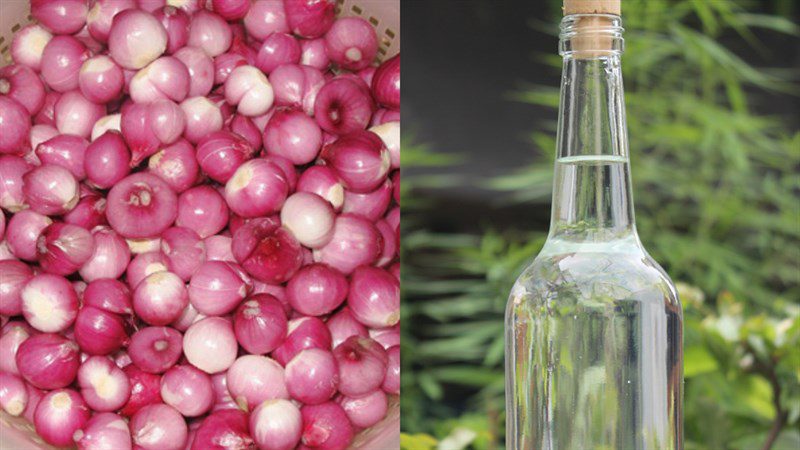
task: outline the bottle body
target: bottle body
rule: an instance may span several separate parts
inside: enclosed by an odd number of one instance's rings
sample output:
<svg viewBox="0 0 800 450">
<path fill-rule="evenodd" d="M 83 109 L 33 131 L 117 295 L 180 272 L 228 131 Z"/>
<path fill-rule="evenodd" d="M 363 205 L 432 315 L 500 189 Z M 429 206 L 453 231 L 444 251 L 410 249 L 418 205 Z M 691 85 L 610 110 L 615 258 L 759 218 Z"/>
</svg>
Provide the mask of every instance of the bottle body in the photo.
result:
<svg viewBox="0 0 800 450">
<path fill-rule="evenodd" d="M 506 312 L 506 380 L 507 450 L 674 450 L 683 448 L 682 403 L 682 312 L 676 289 L 664 271 L 645 251 L 636 232 L 631 188 L 621 71 L 622 27 L 618 16 L 595 14 L 565 16 L 562 26 L 560 49 L 564 58 L 550 234 L 541 252 L 517 280 L 511 292 Z"/>
<path fill-rule="evenodd" d="M 682 321 L 680 304 L 670 281 L 658 265 L 633 242 L 611 242 L 587 245 L 552 241 L 520 277 L 511 291 L 506 316 L 507 436 L 507 448 L 520 450 L 591 449 L 682 449 Z"/>
</svg>

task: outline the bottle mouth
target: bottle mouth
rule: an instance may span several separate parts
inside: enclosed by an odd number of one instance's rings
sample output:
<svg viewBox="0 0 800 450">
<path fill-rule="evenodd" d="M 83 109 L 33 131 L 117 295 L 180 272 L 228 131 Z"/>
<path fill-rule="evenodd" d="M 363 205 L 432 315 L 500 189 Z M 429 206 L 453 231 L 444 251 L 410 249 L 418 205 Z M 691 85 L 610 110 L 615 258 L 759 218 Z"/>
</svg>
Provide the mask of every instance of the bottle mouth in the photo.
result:
<svg viewBox="0 0 800 450">
<path fill-rule="evenodd" d="M 559 44 L 559 53 L 564 57 L 587 58 L 615 55 L 620 55 L 624 50 L 623 28 L 621 19 L 618 15 L 604 14 L 574 14 L 563 17 L 560 25 Z"/>
</svg>

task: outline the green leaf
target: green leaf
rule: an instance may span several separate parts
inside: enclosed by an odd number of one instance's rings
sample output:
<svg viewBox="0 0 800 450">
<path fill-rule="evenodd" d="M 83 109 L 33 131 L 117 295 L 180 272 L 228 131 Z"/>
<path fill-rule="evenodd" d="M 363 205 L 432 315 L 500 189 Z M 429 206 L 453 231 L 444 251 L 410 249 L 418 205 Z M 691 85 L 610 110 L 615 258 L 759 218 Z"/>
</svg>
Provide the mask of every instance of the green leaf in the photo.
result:
<svg viewBox="0 0 800 450">
<path fill-rule="evenodd" d="M 434 437 L 424 433 L 414 434 L 401 433 L 400 440 L 400 448 L 403 450 L 434 450 L 438 444 L 438 442 Z"/>
<path fill-rule="evenodd" d="M 441 387 L 439 383 L 429 374 L 425 372 L 422 372 L 417 375 L 417 379 L 419 386 L 425 394 L 433 400 L 439 400 L 442 398 L 443 392 Z"/>
<path fill-rule="evenodd" d="M 716 361 L 705 347 L 694 345 L 696 346 L 687 347 L 684 352 L 684 378 L 691 378 L 706 373 L 718 370 L 718 366 Z"/>
<path fill-rule="evenodd" d="M 786 430 L 780 434 L 773 444 L 770 450 L 797 450 L 800 446 L 800 433 L 796 430 Z M 731 443 L 731 448 L 735 450 L 749 450 L 761 448 L 767 439 L 768 432 L 762 432 L 754 434 L 748 435 L 738 439 Z"/>
</svg>

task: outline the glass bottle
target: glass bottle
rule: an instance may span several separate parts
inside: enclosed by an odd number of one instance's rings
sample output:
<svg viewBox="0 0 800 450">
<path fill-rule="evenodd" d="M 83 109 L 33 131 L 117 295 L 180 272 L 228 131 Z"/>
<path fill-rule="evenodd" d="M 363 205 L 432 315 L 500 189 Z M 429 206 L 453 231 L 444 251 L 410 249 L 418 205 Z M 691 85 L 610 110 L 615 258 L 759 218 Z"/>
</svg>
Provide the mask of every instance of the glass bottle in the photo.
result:
<svg viewBox="0 0 800 450">
<path fill-rule="evenodd" d="M 564 58 L 550 233 L 542 250 L 517 280 L 511 291 L 506 313 L 506 365 L 507 445 L 508 450 L 603 449 L 682 449 L 682 311 L 673 283 L 643 247 L 635 229 L 620 60 L 623 46 L 620 16 L 599 14 L 566 15 L 561 24 L 560 53 Z"/>
</svg>

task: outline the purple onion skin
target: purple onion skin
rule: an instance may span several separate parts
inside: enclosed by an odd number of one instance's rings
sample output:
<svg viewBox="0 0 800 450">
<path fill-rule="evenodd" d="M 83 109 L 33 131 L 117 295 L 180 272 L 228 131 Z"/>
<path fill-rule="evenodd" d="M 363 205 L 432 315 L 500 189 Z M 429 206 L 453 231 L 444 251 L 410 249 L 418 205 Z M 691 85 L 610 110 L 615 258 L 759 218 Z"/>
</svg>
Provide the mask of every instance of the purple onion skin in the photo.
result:
<svg viewBox="0 0 800 450">
<path fill-rule="evenodd" d="M 61 166 L 53 164 L 45 164 L 26 173 L 23 177 L 23 191 L 26 201 L 30 206 L 32 210 L 44 215 L 61 215 L 73 209 L 79 201 L 79 186 L 77 180 L 68 170 Z"/>
<path fill-rule="evenodd" d="M 328 450 L 344 450 L 348 448 L 353 439 L 354 431 L 350 422 L 341 406 L 334 402 L 328 402 L 317 405 L 306 405 L 301 408 L 304 426 L 300 449 L 307 449 L 318 448 Z"/>
<path fill-rule="evenodd" d="M 187 440 L 188 430 L 186 423 L 180 413 L 170 406 L 163 404 L 152 404 L 144 407 L 134 414 L 130 423 L 131 432 L 135 448 L 146 450 L 182 450 Z"/>
<path fill-rule="evenodd" d="M 227 204 L 233 212 L 245 218 L 251 218 L 269 215 L 278 212 L 287 198 L 289 191 L 289 184 L 282 168 L 273 162 L 260 158 L 256 158 L 241 165 L 229 180 L 225 187 L 225 196 Z"/>
<path fill-rule="evenodd" d="M 256 57 L 255 64 L 261 71 L 268 74 L 281 65 L 286 64 L 295 64 L 299 63 L 302 51 L 300 45 L 296 39 L 290 35 L 285 33 L 273 33 L 266 38 L 263 42 Z"/>
<path fill-rule="evenodd" d="M 78 383 L 81 389 L 81 393 L 84 399 L 93 410 L 103 412 L 114 411 L 123 406 L 129 399 L 131 387 L 127 376 L 110 358 L 103 356 L 93 356 L 85 359 L 78 372 Z"/>
<path fill-rule="evenodd" d="M 190 76 L 189 96 L 191 97 L 208 95 L 210 93 L 214 83 L 214 67 L 213 60 L 200 49 L 195 47 L 183 47 L 174 53 L 174 56 L 181 60 L 187 66 Z"/>
<path fill-rule="evenodd" d="M 28 145 L 28 138 L 31 127 L 30 115 L 23 105 L 14 99 L 4 95 L 0 95 L 0 154 L 13 154 L 20 155 L 24 153 Z"/>
<path fill-rule="evenodd" d="M 167 41 L 166 54 L 173 54 L 181 48 L 185 46 L 188 40 L 189 34 L 190 17 L 186 12 L 181 9 L 176 8 L 172 6 L 164 6 L 163 8 L 156 10 L 153 14 L 160 22 L 167 34 Z"/>
<path fill-rule="evenodd" d="M 372 339 L 353 336 L 346 340 L 334 349 L 333 353 L 338 363 L 340 380 L 339 390 L 343 395 L 353 397 L 360 397 L 374 390 L 379 389 L 384 381 L 388 359 L 386 352 L 381 345 Z"/>
<path fill-rule="evenodd" d="M 262 144 L 261 130 L 257 127 L 251 118 L 240 114 L 235 114 L 227 124 L 227 129 L 245 138 L 253 149 L 261 148 Z"/>
<path fill-rule="evenodd" d="M 293 403 L 283 399 L 263 401 L 250 415 L 249 426 L 252 436 L 259 448 L 274 450 L 289 450 L 297 448 L 302 434 L 303 421 L 299 408 Z"/>
<path fill-rule="evenodd" d="M 347 190 L 357 193 L 368 193 L 375 190 L 387 179 L 391 164 L 390 156 L 388 150 L 379 136 L 372 132 L 366 131 L 357 131 L 340 138 L 323 149 L 321 156 L 326 163 L 335 170 L 340 180 Z"/>
<path fill-rule="evenodd" d="M 37 333 L 27 323 L 18 321 L 10 321 L 3 326 L 0 336 L 0 371 L 4 371 L 16 375 L 20 375 L 16 362 L 16 356 L 20 345 L 31 336 Z"/>
<path fill-rule="evenodd" d="M 332 345 L 334 348 L 352 336 L 366 337 L 370 337 L 367 328 L 354 318 L 349 308 L 345 306 L 337 312 L 327 319 L 326 324 L 330 332 L 332 339 Z"/>
<path fill-rule="evenodd" d="M 0 68 L 0 93 L 7 94 L 24 106 L 31 116 L 35 115 L 43 106 L 45 98 L 45 92 L 43 82 L 32 69 L 23 65 L 13 64 Z"/>
<path fill-rule="evenodd" d="M 93 228 L 93 235 L 95 242 L 95 251 L 91 258 L 84 264 L 79 271 L 82 278 L 86 281 L 91 282 L 98 279 L 105 278 L 117 278 L 123 274 L 130 261 L 130 251 L 124 239 L 106 226 Z"/>
<path fill-rule="evenodd" d="M 387 372 L 381 388 L 388 394 L 399 395 L 400 393 L 401 380 L 400 375 L 400 345 L 395 345 L 387 350 L 388 363 L 387 366 Z"/>
<path fill-rule="evenodd" d="M 289 31 L 285 13 L 284 4 L 283 0 L 256 0 L 251 6 L 248 12 L 244 18 L 244 26 L 250 36 L 258 41 L 262 41 L 273 33 L 284 33 Z"/>
<path fill-rule="evenodd" d="M 377 71 L 377 67 L 371 66 L 367 66 L 367 67 L 356 72 L 356 73 L 364 82 L 367 86 L 371 86 L 372 81 L 376 71 Z"/>
<path fill-rule="evenodd" d="M 341 305 L 347 295 L 348 288 L 346 278 L 338 271 L 323 264 L 311 264 L 300 269 L 288 283 L 286 292 L 287 298 L 294 309 L 304 315 L 317 316 L 326 315 Z"/>
<path fill-rule="evenodd" d="M 123 369 L 129 380 L 131 388 L 131 394 L 129 400 L 120 411 L 123 416 L 130 417 L 142 408 L 148 405 L 162 403 L 160 392 L 160 376 L 156 374 L 148 373 L 140 369 L 134 364 L 130 364 Z"/>
<path fill-rule="evenodd" d="M 98 0 L 90 10 L 87 16 L 87 27 L 90 35 L 97 41 L 101 43 L 107 43 L 108 35 L 114 16 L 120 12 L 127 9 L 135 8 L 136 4 L 135 0 Z"/>
<path fill-rule="evenodd" d="M 249 433 L 248 422 L 248 414 L 239 410 L 221 410 L 212 413 L 202 421 L 196 431 L 196 435 L 192 444 L 189 450 L 204 450 L 212 448 L 241 449 L 248 449 L 253 448 L 254 442 Z"/>
<path fill-rule="evenodd" d="M 34 261 L 38 258 L 37 247 L 38 238 L 43 230 L 52 223 L 52 220 L 48 217 L 30 210 L 23 210 L 13 215 L 9 221 L 6 233 L 10 251 L 17 258 L 27 261 Z"/>
<path fill-rule="evenodd" d="M 323 130 L 338 135 L 344 135 L 364 129 L 368 126 L 374 110 L 374 103 L 369 94 L 367 86 L 359 78 L 339 77 L 330 81 L 322 87 L 316 97 L 314 108 L 314 114 L 317 121 Z"/>
<path fill-rule="evenodd" d="M 290 321 L 286 340 L 272 353 L 272 357 L 277 361 L 284 366 L 299 353 L 303 350 L 311 348 L 316 348 L 328 350 L 331 348 L 332 344 L 330 332 L 323 321 L 315 317 L 303 317 Z"/>
<path fill-rule="evenodd" d="M 181 356 L 181 333 L 169 327 L 148 327 L 141 329 L 132 335 L 129 350 L 129 354 L 134 364 L 143 371 L 150 373 L 162 373 L 174 365 Z"/>
<path fill-rule="evenodd" d="M 211 186 L 197 186 L 182 192 L 178 200 L 178 211 L 175 225 L 192 229 L 202 238 L 207 238 L 218 233 L 224 229 L 228 221 L 229 211 L 221 194 Z"/>
<path fill-rule="evenodd" d="M 379 423 L 385 417 L 388 410 L 388 402 L 386 394 L 381 390 L 375 390 L 373 392 L 357 398 L 345 397 L 341 399 L 340 403 L 347 415 L 353 425 L 361 429 L 369 428 Z"/>
<path fill-rule="evenodd" d="M 214 12 L 215 12 L 227 21 L 233 21 L 243 19 L 248 12 L 251 6 L 249 0 L 212 0 L 211 5 Z"/>
<path fill-rule="evenodd" d="M 205 135 L 197 144 L 197 160 L 202 170 L 211 178 L 220 183 L 228 182 L 240 165 L 252 157 L 254 150 L 248 141 L 236 134 L 226 131 L 219 131 Z"/>
<path fill-rule="evenodd" d="M 310 39 L 319 37 L 323 35 L 330 29 L 334 22 L 335 18 L 335 2 L 332 0 L 285 0 L 284 4 L 288 25 L 293 33 L 305 38 Z"/>
<path fill-rule="evenodd" d="M 84 306 L 78 313 L 75 324 L 75 340 L 85 353 L 92 355 L 107 355 L 118 350 L 129 341 L 124 320 L 118 315 L 90 306 Z"/>
<path fill-rule="evenodd" d="M 330 58 L 341 67 L 353 71 L 360 71 L 370 65 L 376 56 L 378 45 L 377 36 L 375 30 L 366 20 L 359 17 L 345 17 L 336 21 L 325 36 L 326 50 Z"/>
<path fill-rule="evenodd" d="M 85 153 L 89 144 L 85 139 L 79 136 L 66 134 L 61 134 L 39 144 L 35 150 L 37 156 L 42 163 L 59 165 L 69 170 L 78 180 L 82 180 L 85 176 L 84 165 Z"/>
<path fill-rule="evenodd" d="M 392 200 L 393 184 L 391 180 L 388 179 L 375 190 L 368 193 L 360 193 L 345 191 L 345 197 L 344 201 L 343 212 L 359 215 L 373 222 L 377 221 L 384 216 Z"/>
<path fill-rule="evenodd" d="M 151 274 L 139 283 L 133 293 L 133 306 L 137 316 L 150 325 L 159 326 L 167 325 L 178 318 L 189 302 L 188 292 L 182 280 L 174 273 L 166 271 Z"/>
<path fill-rule="evenodd" d="M 49 444 L 60 447 L 72 445 L 74 433 L 82 428 L 92 415 L 82 396 L 72 389 L 57 389 L 46 394 L 40 401 L 34 416 L 34 424 L 38 435 Z"/>
<path fill-rule="evenodd" d="M 201 264 L 192 277 L 188 288 L 189 300 L 196 310 L 205 315 L 225 315 L 234 310 L 248 294 L 252 288 L 251 282 L 241 267 L 234 263 L 223 261 L 208 261 Z"/>
<path fill-rule="evenodd" d="M 151 156 L 148 163 L 150 171 L 161 178 L 177 193 L 181 193 L 195 185 L 200 175 L 199 166 L 195 157 L 195 150 L 193 146 L 183 139 L 179 140 L 164 148 L 160 151 Z"/>
<path fill-rule="evenodd" d="M 84 97 L 95 103 L 107 103 L 118 98 L 122 92 L 125 82 L 124 73 L 122 69 L 108 57 L 104 56 L 96 56 L 85 61 L 82 66 L 78 78 L 79 88 Z"/>
<path fill-rule="evenodd" d="M 22 314 L 22 300 L 20 295 L 24 286 L 34 275 L 33 270 L 27 265 L 19 261 L 13 260 L 0 261 L 0 314 L 7 316 L 13 316 Z"/>
<path fill-rule="evenodd" d="M 207 317 L 191 325 L 184 335 L 183 346 L 184 353 L 189 363 L 209 374 L 216 374 L 229 369 L 236 359 L 238 346 L 230 319 L 218 317 Z"/>
<path fill-rule="evenodd" d="M 45 273 L 39 273 L 28 281 L 20 293 L 22 301 L 22 313 L 28 323 L 38 330 L 47 333 L 63 332 L 74 322 L 78 310 L 79 300 L 76 292 L 71 283 L 64 277 L 57 275 Z"/>
<path fill-rule="evenodd" d="M 177 410 L 186 417 L 196 417 L 206 413 L 213 405 L 214 397 L 211 379 L 208 375 L 190 365 L 178 365 L 168 370 L 163 376 L 161 382 L 161 395 L 164 402 Z"/>
<path fill-rule="evenodd" d="M 267 294 L 255 294 L 240 304 L 234 315 L 234 329 L 238 343 L 250 354 L 266 354 L 276 349 L 286 338 L 288 322 L 282 305 L 274 296 Z"/>
<path fill-rule="evenodd" d="M 193 276 L 198 269 L 206 261 L 206 253 L 205 246 L 201 238 L 195 231 L 188 228 L 180 227 L 171 227 L 164 232 L 161 236 L 161 250 L 167 260 L 167 269 L 179 276 L 182 280 L 187 281 Z"/>
<path fill-rule="evenodd" d="M 354 271 L 351 277 L 350 291 L 348 297 L 348 304 L 355 318 L 366 326 L 374 328 L 383 328 L 393 326 L 400 321 L 400 284 L 391 274 L 382 269 L 369 266 L 361 266 Z"/>
<path fill-rule="evenodd" d="M 336 392 L 339 379 L 337 364 L 335 359 L 330 351 L 319 349 L 308 349 L 301 352 L 287 364 L 285 373 L 287 389 L 292 398 L 305 404 L 317 404 L 325 402 L 332 398 Z"/>
<path fill-rule="evenodd" d="M 73 90 L 78 88 L 78 79 L 80 69 L 85 60 L 89 58 L 90 52 L 85 45 L 73 36 L 61 35 L 55 37 L 49 41 L 45 48 L 42 56 L 41 75 L 46 84 L 52 89 L 61 93 Z"/>
<path fill-rule="evenodd" d="M 56 389 L 66 387 L 74 381 L 80 364 L 80 358 L 78 346 L 74 343 L 59 335 L 48 333 L 44 333 L 30 337 L 21 343 L 16 355 L 16 365 L 22 377 L 30 384 L 40 389 Z"/>
<path fill-rule="evenodd" d="M 14 155 L 0 155 L 0 206 L 9 212 L 16 213 L 26 208 L 23 190 L 23 176 L 34 167 L 21 157 Z M 13 220 L 13 215 L 9 220 Z"/>
<path fill-rule="evenodd" d="M 110 278 L 102 278 L 90 282 L 87 286 L 84 292 L 83 299 L 84 305 L 94 307 L 114 314 L 125 315 L 132 315 L 131 293 L 129 288 L 122 282 L 118 280 Z"/>
<path fill-rule="evenodd" d="M 360 265 L 368 265 L 374 263 L 381 252 L 382 238 L 378 230 L 372 223 L 361 217 L 348 214 L 340 214 L 335 221 L 333 236 L 328 244 L 314 252 L 314 260 L 330 265 L 347 276 Z"/>
<path fill-rule="evenodd" d="M 137 9 L 129 9 L 119 13 L 115 16 L 109 31 L 108 46 L 110 56 L 121 66 L 126 69 L 141 69 L 165 52 L 167 44 L 167 35 L 166 31 L 159 21 L 150 13 Z"/>
<path fill-rule="evenodd" d="M 228 52 L 218 56 L 214 59 L 215 71 L 215 84 L 224 84 L 229 77 L 232 71 L 238 67 L 247 65 L 247 59 L 243 56 L 237 53 L 234 53 Z"/>
<path fill-rule="evenodd" d="M 144 159 L 157 152 L 160 143 L 158 138 L 155 134 L 151 120 L 149 106 L 148 104 L 139 104 L 131 102 L 127 102 L 121 107 L 120 126 L 120 131 L 125 139 L 131 154 L 131 166 L 138 166 Z"/>
<path fill-rule="evenodd" d="M 374 98 L 382 105 L 387 108 L 396 110 L 400 108 L 400 53 L 381 64 L 378 68 L 372 80 L 371 88 Z"/>
<path fill-rule="evenodd" d="M 277 155 L 271 155 L 267 154 L 263 159 L 278 166 L 281 170 L 283 174 L 288 187 L 287 195 L 295 190 L 298 178 L 297 171 L 294 165 L 287 159 Z"/>
<path fill-rule="evenodd" d="M 41 24 L 53 32 L 59 34 L 72 34 L 80 30 L 85 25 L 87 17 L 88 9 L 85 1 L 78 0 L 31 0 L 31 15 Z"/>
<path fill-rule="evenodd" d="M 282 284 L 290 279 L 303 263 L 301 247 L 295 238 L 286 230 L 282 228 L 276 228 L 271 224 L 263 227 L 264 218 L 257 221 L 250 222 L 235 232 L 233 239 L 233 253 L 244 269 L 252 276 L 261 282 L 273 284 Z"/>
<path fill-rule="evenodd" d="M 93 415 L 81 430 L 75 433 L 75 439 L 78 450 L 106 450 L 109 448 L 116 450 L 131 450 L 132 446 L 129 428 L 127 423 L 119 415 L 109 412 L 104 412 Z"/>
<path fill-rule="evenodd" d="M 28 393 L 23 380 L 18 376 L 12 373 L 0 372 L 0 409 L 13 416 L 18 416 L 24 412 L 28 402 Z"/>
<path fill-rule="evenodd" d="M 203 9 L 192 14 L 187 45 L 201 48 L 212 58 L 217 56 L 227 51 L 231 44 L 232 38 L 232 31 L 223 18 L 213 12 Z"/>
<path fill-rule="evenodd" d="M 241 409 L 251 411 L 266 400 L 283 399 L 288 399 L 289 395 L 285 383 L 284 368 L 274 360 L 267 357 L 255 355 L 244 355 L 237 359 L 227 372 L 226 381 L 229 392 Z"/>
<path fill-rule="evenodd" d="M 51 33 L 39 24 L 29 24 L 14 33 L 11 43 L 10 53 L 15 63 L 26 66 L 38 72 L 41 67 L 41 62 L 43 50 L 46 45 L 52 37 Z"/>
<path fill-rule="evenodd" d="M 62 216 L 64 223 L 78 226 L 88 230 L 94 230 L 95 227 L 107 225 L 107 221 L 105 216 L 106 200 L 100 195 L 94 192 L 84 190 L 83 194 L 74 208 Z M 95 245 L 95 251 L 97 251 L 97 245 Z"/>
<path fill-rule="evenodd" d="M 108 196 L 108 218 L 112 228 L 125 238 L 140 238 L 156 236 L 168 228 L 174 221 L 177 215 L 177 196 L 167 184 L 155 175 L 143 173 L 137 173 L 127 177 L 113 187 Z"/>
<path fill-rule="evenodd" d="M 88 145 L 84 157 L 84 170 L 90 182 L 99 188 L 104 189 L 110 188 L 127 176 L 130 171 L 131 155 L 121 134 L 115 131 L 108 131 Z"/>
<path fill-rule="evenodd" d="M 300 109 L 309 116 L 313 116 L 317 96 L 320 90 L 326 83 L 326 79 L 320 69 L 305 65 L 296 65 L 286 64 L 276 68 L 270 75 L 270 82 L 273 87 L 275 95 L 275 102 L 280 106 L 285 106 Z"/>
<path fill-rule="evenodd" d="M 74 273 L 86 262 L 90 259 L 94 251 L 95 245 L 94 240 L 90 232 L 84 228 L 76 225 L 55 222 L 43 230 L 37 241 L 37 247 L 39 254 L 39 263 L 41 268 L 48 273 L 65 276 Z"/>
<path fill-rule="evenodd" d="M 303 165 L 313 161 L 318 154 L 322 143 L 322 133 L 315 121 L 300 110 L 277 110 L 272 116 L 264 132 L 263 141 L 269 153 L 278 155 L 286 158 L 296 165 Z"/>
<path fill-rule="evenodd" d="M 46 93 L 44 104 L 38 113 L 34 116 L 33 121 L 34 124 L 47 125 L 55 127 L 54 112 L 55 104 L 61 96 L 61 93 L 54 90 Z"/>
<path fill-rule="evenodd" d="M 378 109 L 373 115 L 372 120 L 371 118 L 370 126 L 375 126 L 383 124 L 389 122 L 399 122 L 401 117 L 399 110 L 382 109 Z"/>
</svg>

